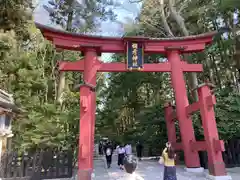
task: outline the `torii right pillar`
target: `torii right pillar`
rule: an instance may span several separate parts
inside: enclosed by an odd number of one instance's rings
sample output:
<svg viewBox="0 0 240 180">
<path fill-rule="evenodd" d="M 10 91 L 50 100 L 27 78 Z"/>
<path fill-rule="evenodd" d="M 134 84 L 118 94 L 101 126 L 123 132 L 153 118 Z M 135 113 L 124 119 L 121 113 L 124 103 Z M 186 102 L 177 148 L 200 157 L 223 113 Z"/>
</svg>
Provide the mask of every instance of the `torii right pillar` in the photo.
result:
<svg viewBox="0 0 240 180">
<path fill-rule="evenodd" d="M 214 108 L 214 104 L 216 104 L 216 99 L 214 95 L 213 95 L 209 86 L 210 85 L 206 83 L 201 85 L 198 88 L 199 106 L 202 122 L 203 129 L 204 131 L 205 145 L 208 156 L 208 159 L 209 179 L 222 180 L 232 180 L 231 176 L 228 176 L 225 168 L 225 164 L 223 160 L 222 153 L 225 150 L 223 141 L 219 140 L 219 138 L 216 121 L 215 118 Z"/>
<path fill-rule="evenodd" d="M 167 51 L 167 56 L 168 60 L 171 64 L 171 79 L 174 92 L 175 96 L 176 108 L 177 119 L 179 120 L 179 124 L 181 137 L 181 142 L 184 153 L 184 158 L 186 167 L 191 171 L 203 171 L 203 168 L 200 167 L 200 161 L 199 156 L 197 151 L 192 151 L 190 142 L 195 142 L 195 136 L 192 122 L 191 117 L 187 116 L 186 108 L 189 104 L 188 100 L 186 87 L 182 68 L 181 67 L 180 50 L 176 49 L 170 49 L 168 50 Z"/>
<path fill-rule="evenodd" d="M 187 171 L 192 172 L 200 172 L 204 170 L 200 166 L 200 161 L 198 151 L 194 150 L 191 145 L 196 144 L 194 130 L 191 118 L 187 111 L 187 108 L 189 105 L 187 94 L 186 86 L 184 78 L 183 71 L 180 65 L 181 64 L 180 53 L 180 49 L 172 48 L 167 50 L 167 56 L 168 60 L 171 64 L 171 79 L 174 92 L 175 96 L 177 118 L 179 122 L 181 138 L 181 144 L 184 154 L 185 163 Z M 198 93 L 199 99 L 198 103 L 201 114 L 201 116 L 204 132 L 205 140 L 203 148 L 208 152 L 209 172 L 208 179 L 221 180 L 231 180 L 231 176 L 227 176 L 224 162 L 222 156 L 222 152 L 224 149 L 223 141 L 220 141 L 219 139 L 215 117 L 214 110 L 214 103 L 215 97 L 211 93 L 209 86 L 203 86 L 198 88 Z M 169 140 L 175 141 L 174 137 L 173 139 L 169 134 Z"/>
</svg>

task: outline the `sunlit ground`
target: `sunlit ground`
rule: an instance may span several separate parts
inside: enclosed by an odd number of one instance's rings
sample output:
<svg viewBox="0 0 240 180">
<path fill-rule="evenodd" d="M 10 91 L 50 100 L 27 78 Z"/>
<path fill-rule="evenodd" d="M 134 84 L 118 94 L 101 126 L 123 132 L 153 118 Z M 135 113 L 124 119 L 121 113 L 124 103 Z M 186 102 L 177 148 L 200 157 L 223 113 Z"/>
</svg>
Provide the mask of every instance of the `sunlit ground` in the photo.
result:
<svg viewBox="0 0 240 180">
<path fill-rule="evenodd" d="M 129 174 L 124 172 L 122 173 L 122 177 L 120 177 L 121 179 L 128 180 L 144 180 L 144 179 L 141 175 L 136 172 L 132 173 L 134 174 Z M 119 180 L 119 173 L 117 172 L 112 172 L 108 174 L 113 178 L 116 179 L 118 178 Z"/>
</svg>

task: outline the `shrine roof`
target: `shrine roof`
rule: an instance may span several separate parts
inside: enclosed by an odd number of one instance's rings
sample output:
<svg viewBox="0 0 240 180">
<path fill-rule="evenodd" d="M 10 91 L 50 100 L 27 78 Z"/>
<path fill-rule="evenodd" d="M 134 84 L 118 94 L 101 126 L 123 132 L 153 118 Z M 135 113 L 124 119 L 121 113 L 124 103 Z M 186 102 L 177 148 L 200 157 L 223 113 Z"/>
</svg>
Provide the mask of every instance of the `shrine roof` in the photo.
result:
<svg viewBox="0 0 240 180">
<path fill-rule="evenodd" d="M 214 31 L 197 35 L 193 35 L 181 37 L 177 37 L 159 38 L 155 38 L 139 36 L 131 36 L 113 37 L 108 36 L 90 35 L 78 33 L 74 33 L 61 30 L 44 25 L 39 23 L 35 22 L 36 27 L 41 31 L 44 36 L 44 32 L 46 32 L 57 33 L 58 35 L 65 36 L 69 36 L 79 38 L 90 39 L 95 40 L 93 39 L 100 40 L 106 40 L 121 41 L 127 39 L 133 39 L 141 41 L 174 41 L 193 40 L 198 40 L 204 38 L 211 38 L 217 34 L 218 32 L 219 31 Z"/>
<path fill-rule="evenodd" d="M 3 111 L 11 111 L 15 113 L 20 113 L 21 111 L 21 109 L 20 109 L 14 104 L 13 95 L 8 93 L 5 91 L 1 89 L 0 90 L 0 113 L 3 109 Z"/>
</svg>

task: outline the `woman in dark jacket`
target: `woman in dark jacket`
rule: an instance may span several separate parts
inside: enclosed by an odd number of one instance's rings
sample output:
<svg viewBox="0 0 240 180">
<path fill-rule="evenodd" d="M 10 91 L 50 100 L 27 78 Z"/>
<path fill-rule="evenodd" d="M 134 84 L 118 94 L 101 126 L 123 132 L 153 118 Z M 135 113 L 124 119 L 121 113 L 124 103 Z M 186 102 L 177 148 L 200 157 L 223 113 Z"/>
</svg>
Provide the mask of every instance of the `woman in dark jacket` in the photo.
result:
<svg viewBox="0 0 240 180">
<path fill-rule="evenodd" d="M 109 141 L 104 148 L 105 155 L 106 157 L 107 167 L 110 168 L 111 166 L 112 161 L 113 147 L 111 143 Z"/>
<path fill-rule="evenodd" d="M 142 155 L 143 145 L 139 142 L 138 141 L 136 146 L 137 156 L 140 161 L 142 157 Z"/>
</svg>

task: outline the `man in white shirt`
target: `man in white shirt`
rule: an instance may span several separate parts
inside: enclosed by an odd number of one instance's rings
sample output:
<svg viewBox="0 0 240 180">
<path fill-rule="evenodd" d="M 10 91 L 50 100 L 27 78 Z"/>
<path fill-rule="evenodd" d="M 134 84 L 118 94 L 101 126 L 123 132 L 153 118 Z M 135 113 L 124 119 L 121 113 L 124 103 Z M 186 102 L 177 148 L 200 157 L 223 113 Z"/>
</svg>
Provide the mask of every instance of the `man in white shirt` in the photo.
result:
<svg viewBox="0 0 240 180">
<path fill-rule="evenodd" d="M 126 144 L 125 149 L 126 155 L 128 156 L 132 154 L 132 148 L 131 144 Z"/>
</svg>

